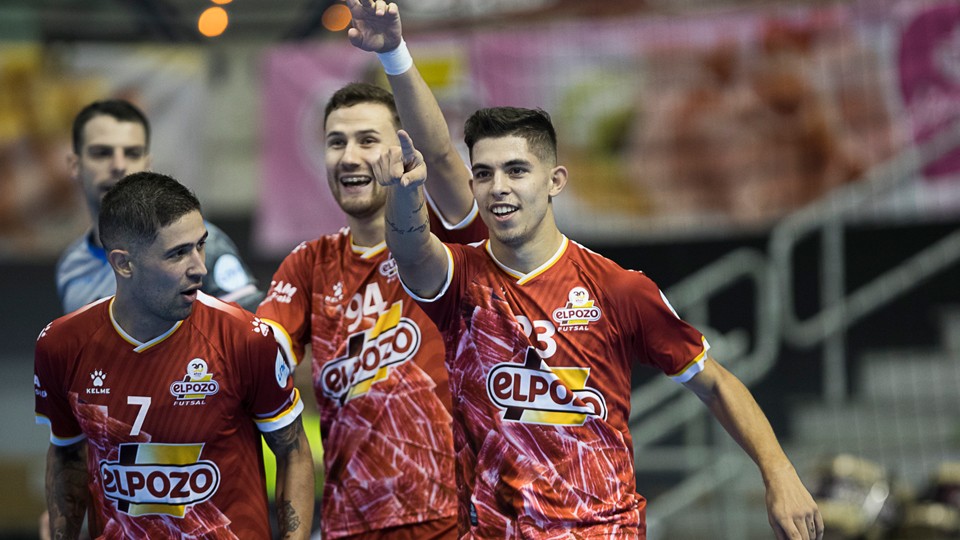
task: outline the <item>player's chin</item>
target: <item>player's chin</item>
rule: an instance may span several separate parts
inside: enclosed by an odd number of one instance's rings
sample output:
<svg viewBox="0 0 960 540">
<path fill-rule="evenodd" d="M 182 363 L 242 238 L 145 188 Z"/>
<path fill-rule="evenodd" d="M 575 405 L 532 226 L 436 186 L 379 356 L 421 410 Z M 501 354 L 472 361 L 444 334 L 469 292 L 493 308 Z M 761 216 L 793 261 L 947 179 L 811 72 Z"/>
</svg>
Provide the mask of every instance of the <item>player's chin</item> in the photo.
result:
<svg viewBox="0 0 960 540">
<path fill-rule="evenodd" d="M 193 299 L 188 298 L 187 295 L 180 295 L 180 300 L 169 309 L 169 318 L 174 321 L 186 319 L 191 313 L 194 306 L 196 295 L 194 295 Z"/>
</svg>

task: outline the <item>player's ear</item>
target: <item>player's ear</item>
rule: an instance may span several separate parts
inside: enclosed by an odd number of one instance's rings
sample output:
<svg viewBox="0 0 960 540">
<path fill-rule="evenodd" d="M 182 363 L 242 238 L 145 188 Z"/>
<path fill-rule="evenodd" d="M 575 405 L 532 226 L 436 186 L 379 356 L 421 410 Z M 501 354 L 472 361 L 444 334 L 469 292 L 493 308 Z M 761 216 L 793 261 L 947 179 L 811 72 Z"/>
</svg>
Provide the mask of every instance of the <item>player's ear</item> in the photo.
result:
<svg viewBox="0 0 960 540">
<path fill-rule="evenodd" d="M 551 184 L 549 193 L 550 197 L 555 197 L 562 191 L 566 184 L 568 179 L 568 170 L 563 166 L 557 166 L 552 169 L 551 174 Z"/>
<path fill-rule="evenodd" d="M 133 261 L 129 251 L 121 249 L 114 249 L 107 254 L 107 258 L 114 271 L 119 277 L 128 278 L 132 275 Z"/>
<path fill-rule="evenodd" d="M 79 173 L 79 165 L 80 157 L 72 151 L 66 155 L 66 160 L 70 174 L 71 180 L 78 181 L 80 176 Z"/>
</svg>

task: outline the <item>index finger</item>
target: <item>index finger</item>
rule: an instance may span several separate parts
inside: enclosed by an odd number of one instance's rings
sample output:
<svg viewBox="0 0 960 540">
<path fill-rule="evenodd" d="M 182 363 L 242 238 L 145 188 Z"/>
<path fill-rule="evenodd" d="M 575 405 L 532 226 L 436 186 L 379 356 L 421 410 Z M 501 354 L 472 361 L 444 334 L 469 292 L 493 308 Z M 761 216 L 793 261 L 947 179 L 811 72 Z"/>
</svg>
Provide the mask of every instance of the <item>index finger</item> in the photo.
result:
<svg viewBox="0 0 960 540">
<path fill-rule="evenodd" d="M 410 136 L 406 131 L 401 129 L 397 133 L 399 140 L 404 163 L 410 163 L 416 160 L 416 150 Z"/>
</svg>

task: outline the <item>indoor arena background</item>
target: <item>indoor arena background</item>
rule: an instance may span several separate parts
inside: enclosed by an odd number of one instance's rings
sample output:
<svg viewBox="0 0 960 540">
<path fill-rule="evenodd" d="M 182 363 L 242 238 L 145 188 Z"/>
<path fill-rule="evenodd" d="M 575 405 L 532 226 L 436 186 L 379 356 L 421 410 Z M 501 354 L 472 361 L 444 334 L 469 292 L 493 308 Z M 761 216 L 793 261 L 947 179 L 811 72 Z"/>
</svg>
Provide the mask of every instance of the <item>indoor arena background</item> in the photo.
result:
<svg viewBox="0 0 960 540">
<path fill-rule="evenodd" d="M 634 0 L 608 3 L 573 0 L 410 0 L 399 3 L 410 50 L 441 104 L 458 142 L 465 117 L 481 106 L 542 107 L 554 117 L 560 141 L 559 161 L 570 169 L 571 184 L 555 202 L 560 227 L 571 239 L 657 280 L 681 315 L 706 333 L 717 358 L 750 386 L 822 510 L 830 538 L 960 538 L 960 4 L 953 0 L 780 1 Z M 233 237 L 264 287 L 283 256 L 299 243 L 345 225 L 326 185 L 318 124 L 331 91 L 352 80 L 386 83 L 376 58 L 349 46 L 335 0 L 235 0 L 223 6 L 231 21 L 218 38 L 200 35 L 196 19 L 214 3 L 200 0 L 84 1 L 0 0 L 0 451 L 0 537 L 36 538 L 48 429 L 33 424 L 32 346 L 43 325 L 61 314 L 53 279 L 56 256 L 87 226 L 85 209 L 67 168 L 71 119 L 87 101 L 118 95 L 141 105 L 152 121 L 153 168 L 181 179 L 198 193 L 208 218 Z M 758 472 L 694 397 L 662 376 L 638 368 L 632 402 L 638 490 L 647 498 L 650 539 L 770 538 Z"/>
</svg>

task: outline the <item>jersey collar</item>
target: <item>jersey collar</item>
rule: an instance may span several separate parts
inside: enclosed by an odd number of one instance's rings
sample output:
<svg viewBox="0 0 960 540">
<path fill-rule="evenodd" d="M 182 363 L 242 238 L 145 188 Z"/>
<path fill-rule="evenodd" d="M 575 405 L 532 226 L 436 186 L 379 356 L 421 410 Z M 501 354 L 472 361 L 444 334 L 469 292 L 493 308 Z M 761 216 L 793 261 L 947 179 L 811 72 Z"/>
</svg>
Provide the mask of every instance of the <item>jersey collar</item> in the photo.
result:
<svg viewBox="0 0 960 540">
<path fill-rule="evenodd" d="M 569 242 L 567 237 L 563 235 L 561 244 L 555 254 L 540 266 L 530 272 L 525 274 L 509 267 L 499 261 L 494 254 L 488 238 L 485 243 L 485 249 L 488 255 L 495 264 L 503 271 L 517 280 L 517 285 L 522 285 L 529 282 L 549 269 L 560 259 L 567 249 Z"/>
<path fill-rule="evenodd" d="M 350 245 L 353 253 L 364 259 L 370 259 L 376 257 L 387 249 L 386 242 L 383 241 L 373 246 L 369 247 L 358 246 L 354 243 L 351 235 Z"/>
<path fill-rule="evenodd" d="M 113 308 L 115 297 L 110 300 L 108 312 L 111 323 L 117 333 L 127 342 L 134 346 L 134 352 L 143 352 L 149 349 L 165 340 L 175 332 L 182 324 L 183 320 L 177 321 L 170 329 L 158 336 L 146 342 L 141 342 L 130 335 L 122 329 L 114 317 Z"/>
</svg>

